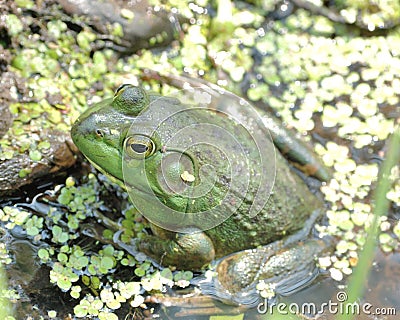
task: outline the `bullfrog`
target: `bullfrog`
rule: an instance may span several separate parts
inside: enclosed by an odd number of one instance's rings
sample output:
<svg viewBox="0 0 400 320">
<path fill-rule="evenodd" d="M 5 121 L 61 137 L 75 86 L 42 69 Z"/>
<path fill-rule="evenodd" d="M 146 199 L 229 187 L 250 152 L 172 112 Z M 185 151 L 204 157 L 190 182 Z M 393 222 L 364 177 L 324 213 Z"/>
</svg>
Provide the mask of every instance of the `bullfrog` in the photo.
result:
<svg viewBox="0 0 400 320">
<path fill-rule="evenodd" d="M 200 94 L 200 103 L 194 105 L 174 97 L 165 97 L 145 90 L 139 86 L 124 84 L 117 89 L 113 98 L 105 99 L 85 111 L 75 122 L 71 131 L 73 141 L 86 158 L 99 170 L 127 189 L 135 206 L 150 222 L 152 232 L 136 243 L 137 249 L 164 266 L 175 266 L 181 269 L 198 270 L 216 259 L 229 256 L 219 267 L 256 274 L 262 263 L 275 252 L 291 252 L 299 247 L 308 249 L 295 253 L 300 257 L 306 250 L 310 251 L 303 260 L 312 260 L 314 254 L 324 246 L 318 239 L 307 242 L 297 242 L 306 239 L 312 225 L 324 210 L 323 203 L 308 188 L 303 180 L 292 170 L 287 161 L 275 148 L 263 124 L 268 123 L 269 115 L 257 113 L 261 123 L 247 114 L 247 108 L 242 99 L 236 99 L 237 107 L 232 111 L 233 100 L 230 94 L 217 99 L 205 91 Z M 294 254 L 293 259 L 282 258 L 280 270 L 293 270 L 297 258 Z M 255 277 L 241 276 L 242 288 L 248 286 Z M 258 260 L 257 266 L 252 266 L 252 261 Z M 271 136 L 282 131 L 280 127 Z"/>
</svg>

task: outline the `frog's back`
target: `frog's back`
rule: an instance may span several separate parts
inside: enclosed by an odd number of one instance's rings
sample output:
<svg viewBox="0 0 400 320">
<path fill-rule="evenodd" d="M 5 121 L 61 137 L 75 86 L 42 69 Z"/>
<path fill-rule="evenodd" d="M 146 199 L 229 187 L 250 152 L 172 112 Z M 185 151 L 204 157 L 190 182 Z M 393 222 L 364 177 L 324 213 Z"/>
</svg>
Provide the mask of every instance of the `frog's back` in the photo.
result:
<svg viewBox="0 0 400 320">
<path fill-rule="evenodd" d="M 213 229 L 205 231 L 215 244 L 216 253 L 216 257 L 221 257 L 227 254 L 241 250 L 251 248 L 270 243 L 283 237 L 292 234 L 301 229 L 306 221 L 313 211 L 322 207 L 322 202 L 311 193 L 302 179 L 289 168 L 286 160 L 278 152 L 276 155 L 276 175 L 272 193 L 262 209 L 256 216 L 250 217 L 249 213 L 256 188 L 249 188 L 245 200 L 239 208 L 223 223 Z"/>
<path fill-rule="evenodd" d="M 224 222 L 206 231 L 215 245 L 216 255 L 218 257 L 237 251 L 269 243 L 301 229 L 307 219 L 315 209 L 321 207 L 321 202 L 313 195 L 300 177 L 291 170 L 287 162 L 275 148 L 267 132 L 262 146 L 255 138 L 258 134 L 253 127 L 256 123 L 240 125 L 224 113 L 214 110 L 194 108 L 178 109 L 183 107 L 176 105 L 175 116 L 167 120 L 160 134 L 165 134 L 163 141 L 174 141 L 174 145 L 179 146 L 197 160 L 198 179 L 193 185 L 192 197 L 188 202 L 186 213 L 196 216 L 196 227 L 202 227 L 201 220 L 218 220 L 222 217 L 228 217 Z M 255 202 L 260 206 L 257 214 L 253 215 Z M 165 103 L 160 99 L 159 103 Z"/>
</svg>

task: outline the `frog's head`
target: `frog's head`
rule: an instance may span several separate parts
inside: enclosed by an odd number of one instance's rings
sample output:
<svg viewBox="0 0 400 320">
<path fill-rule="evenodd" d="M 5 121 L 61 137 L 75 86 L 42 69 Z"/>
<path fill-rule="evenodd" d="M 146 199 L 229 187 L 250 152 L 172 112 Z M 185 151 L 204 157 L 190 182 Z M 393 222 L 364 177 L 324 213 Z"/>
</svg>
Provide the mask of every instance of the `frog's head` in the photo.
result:
<svg viewBox="0 0 400 320">
<path fill-rule="evenodd" d="M 113 98 L 105 100 L 95 105 L 82 114 L 74 124 L 71 131 L 72 139 L 84 156 L 100 171 L 110 177 L 113 181 L 127 184 L 146 200 L 149 194 L 160 199 L 171 208 L 184 213 L 187 207 L 189 190 L 192 182 L 196 175 L 193 156 L 175 148 L 166 149 L 165 142 L 173 133 L 176 122 L 166 122 L 160 129 L 159 124 L 163 117 L 179 104 L 179 100 L 149 94 L 141 88 L 126 83 L 117 89 Z"/>
<path fill-rule="evenodd" d="M 148 96 L 145 91 L 140 88 L 129 85 L 123 85 L 117 89 L 113 98 L 103 100 L 85 111 L 77 120 L 72 127 L 71 135 L 74 142 L 79 149 L 92 164 L 103 173 L 120 181 L 123 181 L 122 170 L 122 151 L 124 136 L 132 121 L 131 119 L 140 113 L 148 104 Z"/>
<path fill-rule="evenodd" d="M 135 205 L 148 219 L 162 227 L 172 230 L 181 230 L 177 226 L 194 226 L 207 229 L 213 227 L 224 220 L 241 205 L 243 195 L 247 195 L 250 204 L 253 192 L 247 192 L 252 171 L 248 168 L 257 164 L 256 159 L 251 164 L 248 158 L 252 156 L 254 146 L 247 131 L 224 114 L 195 104 L 182 104 L 179 99 L 150 94 L 138 87 L 131 85 L 123 85 L 116 91 L 114 98 L 104 100 L 86 111 L 73 125 L 72 136 L 74 142 L 82 152 L 100 171 L 126 187 Z"/>
</svg>

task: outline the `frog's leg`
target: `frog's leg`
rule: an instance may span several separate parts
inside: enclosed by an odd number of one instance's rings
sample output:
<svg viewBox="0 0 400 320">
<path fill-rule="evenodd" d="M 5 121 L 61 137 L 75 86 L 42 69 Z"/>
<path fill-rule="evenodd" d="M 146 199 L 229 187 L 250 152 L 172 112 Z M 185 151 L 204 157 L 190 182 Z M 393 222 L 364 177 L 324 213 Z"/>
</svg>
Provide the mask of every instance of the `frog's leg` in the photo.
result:
<svg viewBox="0 0 400 320">
<path fill-rule="evenodd" d="M 305 222 L 303 228 L 291 235 L 290 235 L 283 240 L 284 246 L 289 245 L 305 239 L 310 235 L 311 231 L 313 228 L 318 219 L 322 217 L 325 211 L 324 208 L 318 208 L 313 211 L 310 216 Z"/>
<path fill-rule="evenodd" d="M 203 232 L 196 232 L 184 234 L 180 233 L 176 233 L 162 229 L 156 226 L 152 225 L 152 230 L 155 235 L 149 235 L 140 240 L 137 244 L 138 250 L 146 254 L 158 262 L 162 265 L 179 265 L 180 268 L 193 270 L 198 269 L 211 262 L 215 257 L 215 252 L 213 244 L 210 238 Z"/>
<path fill-rule="evenodd" d="M 145 303 L 155 303 L 162 304 L 166 313 L 171 315 L 175 319 L 183 317 L 186 319 L 189 317 L 192 319 L 201 316 L 231 315 L 242 314 L 248 310 L 248 306 L 236 306 L 223 303 L 209 296 L 205 296 L 194 287 L 194 292 L 190 293 L 185 292 L 182 294 L 180 290 L 175 296 L 171 296 L 155 293 L 148 297 L 146 297 Z"/>
<path fill-rule="evenodd" d="M 286 245 L 284 240 L 280 240 L 265 246 L 259 247 L 255 249 L 242 251 L 232 254 L 219 260 L 215 268 L 215 276 L 206 278 L 198 283 L 203 294 L 212 296 L 222 301 L 228 301 L 240 305 L 244 305 L 250 308 L 257 306 L 260 301 L 260 297 L 256 289 L 256 286 L 260 280 L 264 281 L 272 294 L 289 295 L 303 288 L 316 278 L 320 272 L 315 263 L 315 258 L 329 253 L 332 246 L 324 240 L 311 238 L 303 241 Z"/>
</svg>

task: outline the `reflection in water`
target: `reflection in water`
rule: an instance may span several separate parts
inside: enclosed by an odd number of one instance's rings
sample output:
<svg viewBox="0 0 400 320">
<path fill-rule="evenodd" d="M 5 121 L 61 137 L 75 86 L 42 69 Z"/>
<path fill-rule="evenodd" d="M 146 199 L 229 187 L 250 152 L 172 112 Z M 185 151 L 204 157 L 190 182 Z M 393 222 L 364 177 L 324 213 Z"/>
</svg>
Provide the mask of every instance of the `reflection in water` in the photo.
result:
<svg viewBox="0 0 400 320">
<path fill-rule="evenodd" d="M 280 306 L 281 313 L 277 310 L 277 305 L 273 307 L 263 305 L 258 309 L 265 314 L 260 314 L 256 308 L 246 311 L 243 319 L 271 319 L 271 313 L 277 315 L 289 312 L 285 317 L 296 319 L 295 315 L 290 316 L 290 310 L 294 311 L 304 309 L 304 315 L 308 318 L 329 319 L 334 319 L 341 307 L 345 309 L 345 303 L 341 304 L 339 299 L 345 299 L 345 281 L 341 282 L 335 281 L 328 276 L 324 277 L 321 276 L 314 284 L 288 297 L 280 297 L 277 302 Z M 366 290 L 365 297 L 359 305 L 360 314 L 355 314 L 355 319 L 397 319 L 400 312 L 400 253 L 385 255 L 379 251 L 376 256 L 376 261 L 371 271 Z M 185 302 L 179 307 L 172 307 L 164 309 L 161 314 L 161 318 L 169 319 L 198 320 L 208 319 L 208 317 L 203 315 L 198 315 L 202 312 L 209 315 L 218 310 L 223 313 L 228 314 L 240 313 L 240 309 L 224 305 L 214 300 L 212 309 L 209 304 L 205 305 L 203 300 L 199 300 L 193 304 Z M 384 311 L 398 314 L 396 315 L 375 315 L 376 308 L 385 309 Z M 369 314 L 363 313 L 363 306 L 369 305 L 370 307 L 365 309 L 371 313 Z M 329 303 L 331 307 L 332 312 L 329 311 Z M 318 314 L 321 309 L 323 310 L 322 314 Z M 320 307 L 325 305 L 324 309 Z"/>
<path fill-rule="evenodd" d="M 366 285 L 367 287 L 365 297 L 360 304 L 360 315 L 355 315 L 355 319 L 396 319 L 400 313 L 400 253 L 385 255 L 378 251 L 375 260 L 370 276 Z M 313 303 L 318 307 L 329 302 L 338 303 L 337 306 L 340 307 L 339 299 L 343 296 L 344 287 L 343 283 L 336 282 L 329 277 L 326 278 L 315 284 L 291 296 L 280 300 L 288 304 L 295 303 L 300 306 L 303 304 Z M 395 308 L 397 316 L 393 315 L 386 316 L 382 315 L 377 316 L 373 315 L 375 308 Z M 326 306 L 322 315 L 319 316 L 318 319 L 334 319 L 336 314 L 329 312 L 328 306 Z M 362 312 L 362 303 L 368 303 L 372 306 L 368 310 L 372 313 L 368 315 Z M 336 310 L 336 305 L 332 304 L 332 309 Z M 392 311 L 387 309 L 388 312 Z M 307 316 L 311 316 L 309 313 Z"/>
</svg>

